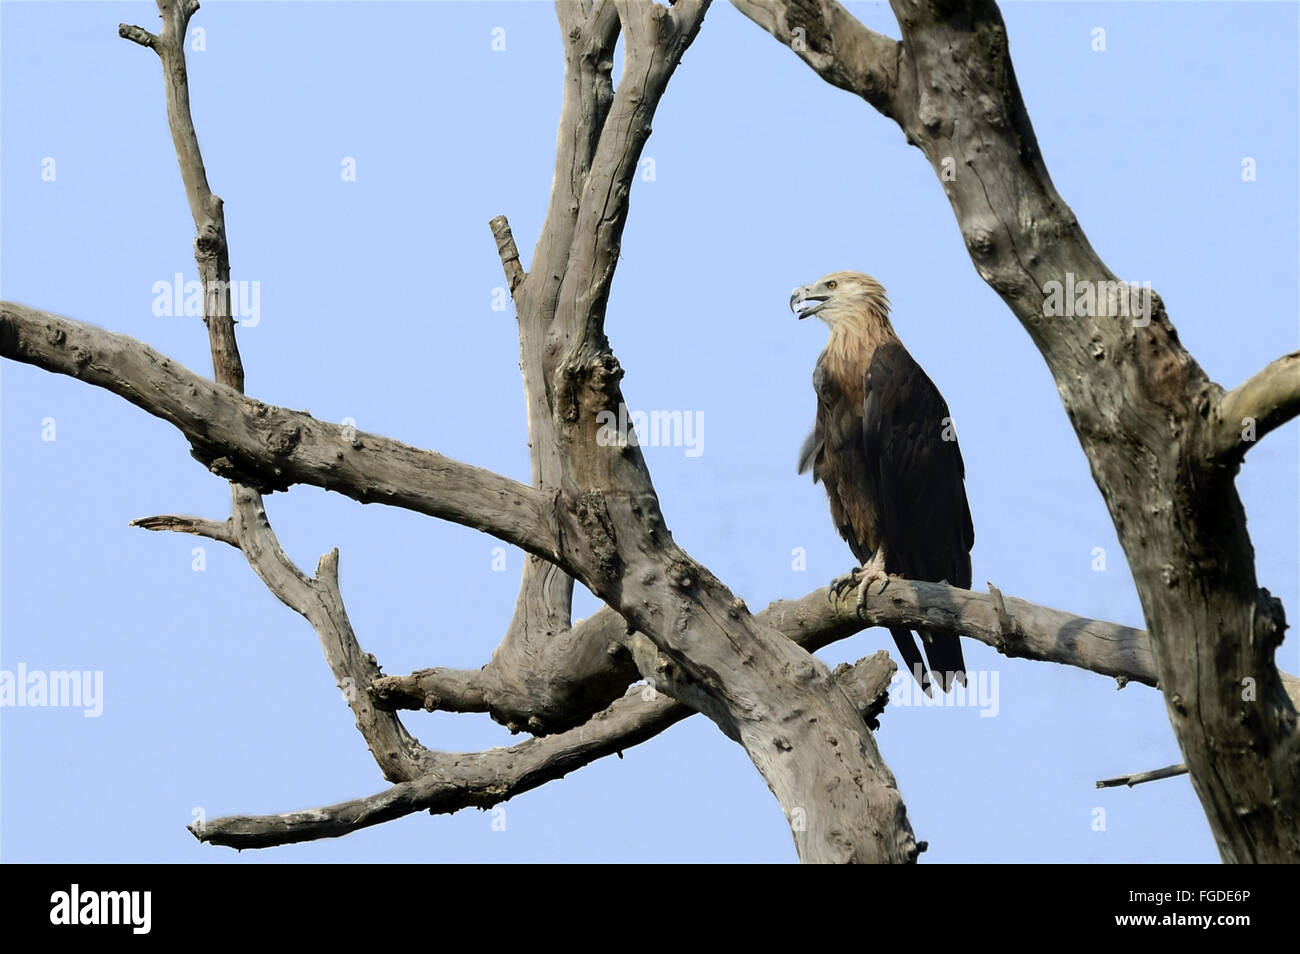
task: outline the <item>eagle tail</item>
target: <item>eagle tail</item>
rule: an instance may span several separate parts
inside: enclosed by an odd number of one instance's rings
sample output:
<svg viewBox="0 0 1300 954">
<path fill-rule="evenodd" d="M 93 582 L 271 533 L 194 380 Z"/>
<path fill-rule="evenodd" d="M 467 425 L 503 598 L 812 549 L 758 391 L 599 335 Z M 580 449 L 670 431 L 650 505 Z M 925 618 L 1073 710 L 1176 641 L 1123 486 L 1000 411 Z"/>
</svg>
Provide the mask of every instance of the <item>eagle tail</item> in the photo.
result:
<svg viewBox="0 0 1300 954">
<path fill-rule="evenodd" d="M 965 665 L 960 643 L 960 638 L 954 635 L 921 630 L 920 634 L 931 670 L 936 676 L 942 691 L 949 692 L 957 681 L 966 686 Z"/>
<path fill-rule="evenodd" d="M 911 630 L 900 628 L 891 628 L 890 631 L 908 670 L 922 688 L 926 695 L 931 695 L 931 678 L 922 659 L 921 652 L 913 638 Z"/>
</svg>

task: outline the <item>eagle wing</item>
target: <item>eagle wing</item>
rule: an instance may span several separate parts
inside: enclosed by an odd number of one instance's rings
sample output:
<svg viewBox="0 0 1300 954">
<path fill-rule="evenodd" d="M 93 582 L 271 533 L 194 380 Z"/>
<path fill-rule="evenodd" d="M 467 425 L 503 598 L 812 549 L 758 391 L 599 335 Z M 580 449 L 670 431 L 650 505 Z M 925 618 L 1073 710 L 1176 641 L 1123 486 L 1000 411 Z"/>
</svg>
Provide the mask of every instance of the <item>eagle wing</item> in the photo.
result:
<svg viewBox="0 0 1300 954">
<path fill-rule="evenodd" d="M 935 385 L 900 343 L 890 341 L 876 349 L 865 377 L 862 426 L 864 452 L 870 464 L 865 492 L 878 502 L 887 549 L 887 570 L 911 579 L 946 582 L 967 589 L 971 582 L 970 550 L 974 541 L 974 531 L 964 486 L 964 464 L 954 432 L 948 406 Z"/>
<path fill-rule="evenodd" d="M 887 342 L 876 349 L 865 377 L 862 424 L 863 450 L 869 465 L 862 492 L 874 501 L 880 516 L 881 536 L 886 546 L 886 571 L 911 579 L 939 582 L 966 589 L 972 584 L 970 552 L 975 535 L 964 487 L 964 463 L 953 430 L 948 406 L 935 385 L 899 342 Z M 965 671 L 959 637 L 922 630 L 921 635 L 932 671 L 943 674 Z M 905 630 L 893 633 L 910 666 L 918 656 L 910 636 Z M 951 684 L 947 676 L 941 676 L 946 690 Z M 911 651 L 903 648 L 903 635 Z"/>
<path fill-rule="evenodd" d="M 849 381 L 846 389 L 834 374 L 827 373 L 824 361 L 819 361 L 813 376 L 813 385 L 818 397 L 818 405 L 813 432 L 807 437 L 800 452 L 799 473 L 812 468 L 814 481 L 824 484 L 833 522 L 859 562 L 866 563 L 879 544 L 877 498 L 863 490 L 872 482 L 871 466 L 865 453 L 861 381 Z"/>
</svg>

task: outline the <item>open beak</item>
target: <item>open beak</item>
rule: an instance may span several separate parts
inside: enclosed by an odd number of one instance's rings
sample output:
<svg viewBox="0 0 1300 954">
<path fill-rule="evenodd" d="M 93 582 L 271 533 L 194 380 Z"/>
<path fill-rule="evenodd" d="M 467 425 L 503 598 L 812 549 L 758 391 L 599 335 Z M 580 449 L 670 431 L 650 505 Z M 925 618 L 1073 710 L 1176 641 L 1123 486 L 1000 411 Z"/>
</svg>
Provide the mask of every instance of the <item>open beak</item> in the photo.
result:
<svg viewBox="0 0 1300 954">
<path fill-rule="evenodd" d="M 831 296 L 824 294 L 813 294 L 810 286 L 801 286 L 793 290 L 790 299 L 790 309 L 797 313 L 797 317 L 801 320 L 815 314 L 822 309 Z"/>
</svg>

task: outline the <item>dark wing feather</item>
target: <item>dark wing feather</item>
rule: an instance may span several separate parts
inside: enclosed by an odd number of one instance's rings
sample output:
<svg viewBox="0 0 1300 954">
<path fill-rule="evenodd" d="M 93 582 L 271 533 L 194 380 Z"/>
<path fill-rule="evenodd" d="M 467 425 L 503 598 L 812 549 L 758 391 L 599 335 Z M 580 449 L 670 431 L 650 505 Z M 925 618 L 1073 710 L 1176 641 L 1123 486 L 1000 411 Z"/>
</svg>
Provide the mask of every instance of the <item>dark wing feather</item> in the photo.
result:
<svg viewBox="0 0 1300 954">
<path fill-rule="evenodd" d="M 870 465 L 866 493 L 875 499 L 881 522 L 881 535 L 886 543 L 886 571 L 921 581 L 945 581 L 954 586 L 969 589 L 971 582 L 970 552 L 975 536 L 964 488 L 964 465 L 946 404 L 939 390 L 901 344 L 891 341 L 876 349 L 866 375 L 863 408 L 863 450 Z M 931 669 L 940 674 L 964 672 L 964 663 L 958 637 L 922 631 L 922 638 Z M 941 675 L 942 688 L 949 689 L 952 679 Z"/>
</svg>

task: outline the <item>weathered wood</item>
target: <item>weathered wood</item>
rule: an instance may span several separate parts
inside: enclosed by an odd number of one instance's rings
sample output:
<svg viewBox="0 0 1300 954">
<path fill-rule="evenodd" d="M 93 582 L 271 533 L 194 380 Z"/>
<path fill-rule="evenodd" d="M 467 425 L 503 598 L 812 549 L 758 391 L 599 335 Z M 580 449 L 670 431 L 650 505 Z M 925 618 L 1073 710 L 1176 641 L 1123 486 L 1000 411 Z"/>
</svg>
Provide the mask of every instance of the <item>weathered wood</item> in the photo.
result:
<svg viewBox="0 0 1300 954">
<path fill-rule="evenodd" d="M 450 813 L 465 807 L 487 808 L 560 777 L 598 758 L 614 754 L 650 738 L 693 713 L 692 709 L 665 696 L 648 693 L 644 687 L 634 687 L 605 711 L 582 727 L 544 738 L 531 739 L 510 748 L 467 754 L 437 753 L 436 768 L 417 780 L 396 785 L 372 796 L 311 810 L 264 816 L 226 816 L 189 827 L 199 841 L 242 849 L 268 847 L 342 835 L 419 811 Z M 852 693 L 850 704 L 870 714 L 881 710 L 895 668 L 884 652 L 861 659 L 837 691 Z"/>
<path fill-rule="evenodd" d="M 531 488 L 497 474 L 383 437 L 315 419 L 308 413 L 265 404 L 197 374 L 130 337 L 9 302 L 0 302 L 0 356 L 66 375 L 112 392 L 179 429 L 191 444 L 195 456 L 213 472 L 263 491 L 283 490 L 299 482 L 335 491 L 363 503 L 386 503 L 481 530 L 555 562 L 563 563 L 551 513 L 553 501 Z"/>
<path fill-rule="evenodd" d="M 193 522 L 187 528 L 174 517 L 167 529 L 186 529 L 228 542 L 242 551 L 259 577 L 280 600 L 306 618 L 316 631 L 329 666 L 379 767 L 390 781 L 410 780 L 426 772 L 432 754 L 407 732 L 395 714 L 377 709 L 365 687 L 381 674 L 375 659 L 362 651 L 352 630 L 338 585 L 338 550 L 322 556 L 315 579 L 302 572 L 286 555 L 268 521 L 260 492 L 233 479 L 230 484 L 233 516 L 223 524 Z M 195 258 L 204 291 L 204 312 L 215 381 L 241 394 L 244 389 L 244 372 L 230 306 L 230 261 L 222 200 L 210 189 L 190 108 L 185 52 L 186 27 L 199 6 L 197 0 L 157 0 L 163 26 L 156 38 L 139 28 L 119 25 L 119 34 L 156 51 L 162 63 L 168 123 L 196 231 Z M 150 529 L 162 529 L 170 518 L 154 518 L 141 524 Z"/>
</svg>

